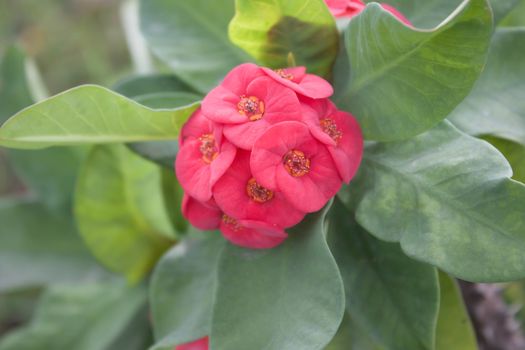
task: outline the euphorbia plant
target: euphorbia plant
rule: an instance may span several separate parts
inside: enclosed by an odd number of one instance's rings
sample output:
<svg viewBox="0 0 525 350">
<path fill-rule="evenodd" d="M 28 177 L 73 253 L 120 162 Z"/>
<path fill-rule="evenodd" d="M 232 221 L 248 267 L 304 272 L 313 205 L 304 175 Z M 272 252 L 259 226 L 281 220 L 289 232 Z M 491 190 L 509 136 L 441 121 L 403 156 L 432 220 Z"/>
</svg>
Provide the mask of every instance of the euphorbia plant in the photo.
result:
<svg viewBox="0 0 525 350">
<path fill-rule="evenodd" d="M 505 157 L 482 136 L 504 152 L 525 155 L 525 109 L 520 95 L 525 89 L 525 27 L 503 28 L 497 24 L 518 2 L 481 0 L 401 1 L 367 5 L 361 1 L 283 0 L 142 0 L 141 27 L 152 51 L 171 68 L 173 73 L 134 77 L 118 82 L 112 90 L 94 85 L 79 86 L 14 113 L 0 128 L 0 145 L 15 149 L 62 148 L 39 151 L 45 160 L 54 151 L 68 153 L 81 165 L 75 186 L 73 216 L 86 248 L 114 274 L 99 271 L 78 241 L 73 241 L 77 254 L 62 254 L 60 262 L 71 266 L 71 272 L 58 273 L 49 280 L 40 276 L 8 280 L 0 289 L 81 281 L 88 285 L 64 290 L 50 286 L 36 322 L 0 343 L 0 349 L 25 349 L 25 338 L 39 339 L 51 348 L 62 349 L 60 334 L 46 331 L 44 325 L 82 328 L 99 314 L 85 305 L 116 309 L 100 321 L 113 324 L 108 331 L 96 326 L 85 331 L 99 342 L 85 349 L 107 349 L 129 330 L 153 328 L 154 338 L 150 349 L 307 349 L 476 349 L 476 342 L 454 278 L 478 282 L 500 282 L 525 278 L 525 194 L 523 157 Z M 24 70 L 17 50 L 7 53 L 2 72 L 2 104 L 15 106 L 1 116 L 6 118 L 29 103 L 27 88 L 14 72 Z M 36 203 L 7 205 L 3 219 L 22 211 L 29 221 L 44 218 L 57 228 L 70 225 L 67 207 L 47 209 L 45 195 Z M 71 292 L 81 311 L 73 322 L 46 312 L 50 304 Z M 35 267 L 45 272 L 50 260 L 35 258 Z M 338 31 L 334 16 L 347 18 Z M 128 286 L 116 280 L 114 273 L 127 277 Z M 149 290 L 148 308 L 144 307 L 146 285 Z"/>
</svg>

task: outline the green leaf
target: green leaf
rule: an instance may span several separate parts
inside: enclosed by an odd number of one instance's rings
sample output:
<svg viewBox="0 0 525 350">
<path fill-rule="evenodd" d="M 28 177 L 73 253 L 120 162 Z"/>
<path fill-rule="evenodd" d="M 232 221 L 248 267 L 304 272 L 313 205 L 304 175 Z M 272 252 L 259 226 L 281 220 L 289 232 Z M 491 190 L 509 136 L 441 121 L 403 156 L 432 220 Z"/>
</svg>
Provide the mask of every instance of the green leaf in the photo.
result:
<svg viewBox="0 0 525 350">
<path fill-rule="evenodd" d="M 345 314 L 344 318 L 336 335 L 324 350 L 388 350 L 375 342 L 368 336 L 368 335 L 352 318 L 347 312 Z"/>
<path fill-rule="evenodd" d="M 250 60 L 249 56 L 233 45 L 229 40 L 227 34 L 228 23 L 234 15 L 234 5 L 232 0 L 194 0 L 190 3 L 186 0 L 141 0 L 141 26 L 150 47 L 156 55 L 171 67 L 176 75 L 189 85 L 204 93 L 206 93 L 218 84 L 228 71 L 237 65 Z"/>
<path fill-rule="evenodd" d="M 381 239 L 393 242 L 399 241 L 404 251 L 410 256 L 437 266 L 453 275 L 469 281 L 506 281 L 525 277 L 525 215 L 525 185 L 509 179 L 512 174 L 509 164 L 497 150 L 487 143 L 464 134 L 445 122 L 433 130 L 407 141 L 385 144 L 372 144 L 367 147 L 364 159 L 358 175 L 343 198 L 354 198 L 357 203 L 357 221 L 370 232 Z"/>
<path fill-rule="evenodd" d="M 43 205 L 29 200 L 11 199 L 0 199 L 0 221 L 2 225 L 0 232 L 0 291 L 45 285 L 51 283 L 62 282 L 89 281 L 102 278 L 106 275 L 99 267 L 84 246 L 73 225 L 68 219 L 57 216 Z"/>
<path fill-rule="evenodd" d="M 28 326 L 11 333 L 0 342 L 0 350 L 40 350 L 44 349 L 63 350 L 92 350 L 96 349 L 105 350 L 111 350 L 108 346 L 120 335 L 142 307 L 145 301 L 145 292 L 142 288 L 130 289 L 121 283 L 107 283 L 103 284 L 90 284 L 70 286 L 53 286 L 47 290 L 41 299 L 32 322 Z"/>
<path fill-rule="evenodd" d="M 182 214 L 182 202 L 184 191 L 177 179 L 172 165 L 171 169 L 163 168 L 161 171 L 161 177 L 162 191 L 164 202 L 168 216 L 173 226 L 178 233 L 186 232 L 188 226 L 188 222 Z"/>
<path fill-rule="evenodd" d="M 15 169 L 17 173 L 24 181 L 31 191 L 37 195 L 38 199 L 55 211 L 69 214 L 71 210 L 72 196 L 79 168 L 85 157 L 86 150 L 82 148 L 66 147 L 60 148 L 52 148 L 41 150 L 9 150 L 9 160 Z"/>
<path fill-rule="evenodd" d="M 323 223 L 328 207 L 318 213 L 310 215 L 300 224 L 290 231 L 290 237 L 280 246 L 269 250 L 251 250 L 229 245 L 222 252 L 218 267 L 218 276 L 211 330 L 211 348 L 216 350 L 229 349 L 252 349 L 281 350 L 286 349 L 317 350 L 323 348 L 334 336 L 341 322 L 344 311 L 344 290 L 339 272 L 325 240 L 323 229 Z"/>
<path fill-rule="evenodd" d="M 64 92 L 27 108 L 18 113 L 6 122 L 0 129 L 0 146 L 34 149 L 57 145 L 64 145 L 131 142 L 136 141 L 176 139 L 182 125 L 198 106 L 197 104 L 175 109 L 154 110 L 146 107 L 102 87 L 91 85 L 85 85 Z"/>
<path fill-rule="evenodd" d="M 33 102 L 31 96 L 30 90 L 26 80 L 25 69 L 25 56 L 22 50 L 14 46 L 7 49 L 0 64 L 0 125 L 17 112 Z"/>
<path fill-rule="evenodd" d="M 512 178 L 525 184 L 525 146 L 514 142 L 501 139 L 493 137 L 485 137 L 485 139 L 493 145 L 503 154 L 510 164 L 513 170 L 513 174 Z"/>
<path fill-rule="evenodd" d="M 337 199 L 328 218 L 328 237 L 331 249 L 336 259 L 344 282 L 346 297 L 346 309 L 356 323 L 376 342 L 391 350 L 418 350 L 433 349 L 436 323 L 439 304 L 439 288 L 436 270 L 431 266 L 417 262 L 407 257 L 401 250 L 398 244 L 387 243 L 378 240 L 359 227 L 352 216 Z"/>
<path fill-rule="evenodd" d="M 188 342 L 209 335 L 214 291 L 216 282 L 217 266 L 219 254 L 224 246 L 225 240 L 216 232 L 203 232 L 194 237 L 189 237 L 173 248 L 160 260 L 153 274 L 150 290 L 150 299 L 155 335 L 158 342 L 152 349 L 159 350 L 171 350 L 175 345 Z"/>
<path fill-rule="evenodd" d="M 338 107 L 351 112 L 360 122 L 365 138 L 374 140 L 389 141 L 406 139 L 430 129 L 441 121 L 466 97 L 483 68 L 492 30 L 491 11 L 485 0 L 471 0 L 464 2 L 449 19 L 433 30 L 417 30 L 404 25 L 377 4 L 371 4 L 358 16 L 351 21 L 344 34 L 346 55 L 341 55 L 335 70 L 335 101 Z M 347 73 L 349 63 L 351 74 Z"/>
<path fill-rule="evenodd" d="M 453 113 L 449 118 L 456 126 L 472 135 L 491 135 L 520 143 L 525 146 L 525 100 L 523 96 L 525 92 L 525 67 L 523 63 L 525 59 L 525 28 L 506 28 L 497 30 L 492 40 L 486 69 L 470 95 Z"/>
<path fill-rule="evenodd" d="M 521 0 L 489 0 L 491 6 L 493 11 L 494 17 L 494 23 L 498 23 L 516 7 Z"/>
<path fill-rule="evenodd" d="M 129 77 L 121 80 L 114 85 L 113 90 L 125 96 L 135 100 L 136 97 L 157 93 L 172 92 L 184 92 L 198 94 L 198 91 L 194 89 L 189 85 L 185 83 L 175 76 L 166 74 L 152 74 L 150 75 L 141 75 Z"/>
<path fill-rule="evenodd" d="M 440 291 L 440 304 L 438 320 L 436 331 L 436 350 L 448 350 L 452 349 L 471 350 L 478 350 L 475 334 L 461 295 L 457 282 L 446 274 L 442 272 L 439 273 Z"/>
<path fill-rule="evenodd" d="M 131 281 L 137 281 L 147 273 L 171 243 L 168 237 L 173 237 L 174 234 L 165 209 L 161 192 L 161 179 L 160 168 L 134 154 L 121 145 L 106 146 L 94 146 L 81 171 L 75 194 L 75 213 L 78 226 L 86 243 L 96 257 L 109 268 L 124 275 Z"/>
<path fill-rule="evenodd" d="M 332 67 L 338 51 L 339 35 L 333 18 L 323 0 L 263 0 L 259 1 L 243 0 L 236 0 L 236 13 L 230 24 L 229 35 L 232 42 L 242 48 L 256 58 L 260 64 L 273 68 L 287 67 L 289 55 L 293 55 L 297 65 L 306 66 L 309 72 L 326 77 L 330 76 Z"/>
<path fill-rule="evenodd" d="M 436 26 L 444 20 L 461 4 L 462 0 L 427 0 L 423 1 L 419 0 L 389 0 L 385 2 L 397 9 L 410 20 L 413 25 L 419 28 L 431 28 Z M 366 3 L 377 2 L 373 0 L 365 0 Z"/>
<path fill-rule="evenodd" d="M 513 27 L 525 26 L 525 1 L 521 0 L 513 10 L 500 22 L 500 26 Z"/>
<path fill-rule="evenodd" d="M 173 108 L 182 107 L 196 102 L 202 99 L 194 90 L 175 77 L 166 75 L 152 75 L 150 76 L 140 76 L 135 78 L 124 80 L 116 84 L 114 89 L 118 92 L 150 108 Z M 137 142 L 128 144 L 131 150 L 145 158 L 153 161 L 168 168 L 173 169 L 174 165 L 175 157 L 178 152 L 178 141 L 155 141 L 151 142 Z"/>
</svg>

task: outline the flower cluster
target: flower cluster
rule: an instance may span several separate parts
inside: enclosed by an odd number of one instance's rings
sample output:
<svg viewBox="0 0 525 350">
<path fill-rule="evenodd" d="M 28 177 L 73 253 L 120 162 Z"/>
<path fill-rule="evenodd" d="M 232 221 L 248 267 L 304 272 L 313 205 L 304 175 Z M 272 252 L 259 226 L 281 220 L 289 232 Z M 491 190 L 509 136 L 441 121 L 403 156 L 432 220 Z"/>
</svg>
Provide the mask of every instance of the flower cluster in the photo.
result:
<svg viewBox="0 0 525 350">
<path fill-rule="evenodd" d="M 318 211 L 337 193 L 343 181 L 348 183 L 357 170 L 362 156 L 363 144 L 361 132 L 356 120 L 349 114 L 338 110 L 328 98 L 333 92 L 331 85 L 320 77 L 306 73 L 304 66 L 274 70 L 247 63 L 234 68 L 219 85 L 204 98 L 201 108 L 192 115 L 181 131 L 180 148 L 175 165 L 177 177 L 185 191 L 182 208 L 184 216 L 196 227 L 202 229 L 220 229 L 224 236 L 234 244 L 251 248 L 270 248 L 282 243 L 287 236 L 286 229 L 299 223 L 307 213 Z"/>
<path fill-rule="evenodd" d="M 333 16 L 337 18 L 350 18 L 355 16 L 359 14 L 367 5 L 361 0 L 325 0 L 325 2 Z M 401 21 L 407 25 L 411 26 L 411 22 L 398 10 L 392 6 L 384 3 L 380 4 L 385 10 L 389 12 Z"/>
</svg>

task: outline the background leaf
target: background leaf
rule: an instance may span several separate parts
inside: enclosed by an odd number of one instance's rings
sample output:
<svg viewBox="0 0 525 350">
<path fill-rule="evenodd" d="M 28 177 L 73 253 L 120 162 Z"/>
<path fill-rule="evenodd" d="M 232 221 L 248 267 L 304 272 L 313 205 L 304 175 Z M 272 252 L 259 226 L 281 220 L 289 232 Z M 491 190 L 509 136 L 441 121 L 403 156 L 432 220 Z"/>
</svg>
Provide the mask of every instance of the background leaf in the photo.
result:
<svg viewBox="0 0 525 350">
<path fill-rule="evenodd" d="M 82 169 L 78 182 L 75 197 L 75 214 L 79 229 L 87 245 L 95 256 L 109 268 L 125 275 L 130 281 L 136 281 L 146 274 L 171 243 L 169 237 L 173 239 L 174 233 L 166 213 L 161 193 L 161 175 L 158 167 L 134 154 L 121 145 L 106 146 L 94 147 Z"/>
<path fill-rule="evenodd" d="M 513 174 L 512 178 L 525 184 L 525 146 L 514 142 L 503 139 L 488 136 L 484 138 L 493 145 L 503 154 L 510 164 L 513 170 Z"/>
<path fill-rule="evenodd" d="M 455 280 L 444 273 L 440 271 L 439 275 L 440 291 L 440 303 L 439 314 L 436 332 L 436 350 L 448 350 L 452 349 L 471 350 L 478 350 L 475 334 L 462 298 L 461 292 Z"/>
<path fill-rule="evenodd" d="M 223 77 L 235 66 L 249 60 L 249 56 L 233 45 L 229 40 L 227 34 L 228 23 L 234 15 L 234 5 L 232 0 L 194 0 L 190 3 L 186 0 L 141 0 L 141 26 L 150 47 L 155 54 L 172 68 L 173 72 L 189 85 L 201 92 L 206 93 L 218 84 Z"/>
<path fill-rule="evenodd" d="M 174 247 L 161 259 L 156 268 L 152 278 L 150 290 L 150 299 L 155 335 L 158 342 L 152 349 L 159 350 L 171 350 L 175 345 L 188 342 L 209 335 L 214 292 L 216 281 L 218 255 L 224 247 L 225 241 L 218 232 L 202 232 L 193 237 L 189 237 Z"/>
<path fill-rule="evenodd" d="M 419 0 L 388 0 L 384 2 L 389 5 L 393 6 L 409 19 L 417 28 L 432 28 L 438 25 L 443 21 L 461 4 L 462 0 L 427 0 L 423 1 Z M 366 3 L 377 2 L 372 0 L 365 0 Z"/>
<path fill-rule="evenodd" d="M 211 340 L 211 348 L 218 350 L 227 349 L 252 349 L 281 350 L 286 349 L 317 350 L 323 348 L 334 336 L 341 322 L 344 311 L 344 293 L 341 278 L 334 260 L 327 246 L 323 232 L 323 223 L 327 208 L 310 216 L 292 230 L 289 237 L 281 246 L 268 250 L 248 250 L 228 244 L 221 254 L 218 267 L 218 277 L 212 321 Z"/>
<path fill-rule="evenodd" d="M 107 283 L 105 284 L 92 284 L 69 286 L 54 286 L 47 290 L 41 299 L 31 324 L 8 335 L 0 343 L 0 350 L 40 350 L 44 349 L 63 350 L 92 350 L 96 349 L 105 350 L 110 350 L 109 346 L 127 326 L 140 310 L 145 300 L 145 294 L 143 289 L 128 289 L 124 284 Z"/>
<path fill-rule="evenodd" d="M 473 135 L 491 135 L 520 143 L 525 146 L 525 100 L 523 96 L 525 92 L 525 63 L 523 65 L 525 48 L 525 28 L 505 28 L 496 30 L 491 44 L 487 66 L 472 92 L 464 102 L 458 106 L 449 119 L 459 128 Z"/>
<path fill-rule="evenodd" d="M 198 106 L 197 104 L 173 110 L 154 110 L 140 105 L 124 97 L 99 86 L 85 85 L 67 91 L 43 101 L 25 109 L 14 116 L 0 128 L 0 145 L 15 148 L 41 148 L 56 145 L 66 145 L 90 143 L 113 143 L 152 140 L 159 140 L 176 139 L 182 125 Z"/>
<path fill-rule="evenodd" d="M 263 0 L 259 1 L 241 0 L 236 0 L 236 13 L 230 24 L 229 35 L 232 42 L 242 48 L 256 58 L 260 64 L 273 68 L 281 68 L 289 66 L 289 54 L 293 55 L 297 65 L 306 66 L 309 72 L 326 77 L 331 76 L 331 69 L 337 55 L 339 38 L 335 22 L 324 2 L 320 0 Z"/>
<path fill-rule="evenodd" d="M 339 62 L 334 73 L 336 94 L 335 101 L 338 107 L 351 112 L 360 122 L 365 138 L 375 140 L 388 141 L 405 139 L 425 131 L 436 125 L 448 115 L 467 95 L 481 72 L 484 64 L 492 30 L 490 7 L 485 0 L 470 0 L 463 3 L 454 16 L 434 30 L 428 31 L 415 30 L 404 25 L 377 4 L 371 4 L 358 16 L 351 21 L 344 34 L 346 55 L 340 55 L 339 60 L 349 60 L 351 75 L 346 70 L 344 62 Z"/>
<path fill-rule="evenodd" d="M 367 147 L 364 159 L 358 175 L 343 198 L 354 198 L 357 205 L 357 221 L 371 233 L 381 239 L 393 242 L 399 241 L 404 251 L 410 256 L 437 266 L 455 276 L 472 281 L 506 281 L 525 277 L 525 233 L 523 229 L 525 222 L 525 185 L 509 179 L 512 174 L 509 164 L 499 152 L 487 143 L 462 133 L 446 122 L 432 130 L 408 141 L 385 144 L 372 144 Z"/>
<path fill-rule="evenodd" d="M 501 26 L 505 26 L 509 27 L 516 26 L 525 26 L 525 0 L 520 0 L 522 1 L 518 1 L 518 3 L 506 17 L 500 23 Z"/>
<path fill-rule="evenodd" d="M 57 282 L 90 281 L 101 279 L 106 275 L 89 253 L 78 235 L 72 222 L 65 218 L 58 216 L 41 204 L 29 200 L 17 199 L 1 199 L 0 204 L 0 221 L 3 225 L 0 229 L 0 291 L 39 286 Z"/>
<path fill-rule="evenodd" d="M 146 95 L 157 93 L 172 92 L 184 92 L 198 94 L 198 91 L 175 76 L 161 73 L 156 74 L 132 76 L 121 80 L 114 85 L 113 90 L 123 95 L 132 99 Z"/>
<path fill-rule="evenodd" d="M 417 262 L 407 257 L 396 244 L 381 242 L 360 228 L 346 208 L 336 199 L 328 219 L 328 235 L 330 246 L 338 264 L 345 285 L 346 303 L 346 310 L 352 318 L 364 331 L 366 337 L 370 337 L 377 343 L 390 350 L 404 350 L 433 349 L 436 323 L 439 305 L 439 288 L 436 270 L 431 266 Z M 359 338 L 361 333 L 352 335 Z"/>
</svg>

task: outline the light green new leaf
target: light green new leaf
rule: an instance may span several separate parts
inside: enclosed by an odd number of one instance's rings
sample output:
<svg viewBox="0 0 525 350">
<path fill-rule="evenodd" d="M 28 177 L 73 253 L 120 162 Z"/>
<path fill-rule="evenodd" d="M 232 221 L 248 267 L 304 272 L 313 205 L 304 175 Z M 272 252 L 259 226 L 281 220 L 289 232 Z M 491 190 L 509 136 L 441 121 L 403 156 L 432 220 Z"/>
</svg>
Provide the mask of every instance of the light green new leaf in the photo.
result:
<svg viewBox="0 0 525 350">
<path fill-rule="evenodd" d="M 389 141 L 406 139 L 430 129 L 448 116 L 451 111 L 466 97 L 483 68 L 492 30 L 492 16 L 489 6 L 485 0 L 465 0 L 452 16 L 435 29 L 426 31 L 413 29 L 404 25 L 377 4 L 369 4 L 365 10 L 350 22 L 344 34 L 346 55 L 340 55 L 335 71 L 335 101 L 338 107 L 351 112 L 360 122 L 365 138 L 374 140 Z M 346 70 L 350 64 L 350 73 Z"/>
<path fill-rule="evenodd" d="M 141 309 L 145 301 L 145 292 L 142 288 L 129 289 L 122 283 L 108 283 L 101 284 L 59 285 L 50 288 L 45 292 L 40 301 L 33 319 L 29 325 L 11 333 L 0 342 L 0 350 L 40 350 L 44 349 L 63 350 L 112 350 L 109 346 L 125 329 Z"/>
<path fill-rule="evenodd" d="M 289 66 L 289 54 L 293 55 L 296 65 L 307 66 L 308 72 L 327 77 L 331 76 L 331 69 L 336 57 L 338 49 L 339 37 L 335 22 L 323 0 L 262 0 L 258 1 L 244 0 L 236 0 L 236 13 L 230 24 L 229 35 L 232 42 L 242 48 L 256 58 L 260 64 L 273 68 L 281 68 Z"/>
<path fill-rule="evenodd" d="M 289 232 L 290 236 L 281 246 L 267 250 L 254 250 L 244 249 L 228 244 L 220 256 L 211 332 L 211 348 L 217 350 L 247 349 L 284 350 L 290 349 L 313 350 L 322 349 L 334 336 L 341 322 L 344 311 L 344 293 L 341 278 L 335 262 L 328 248 L 323 231 L 323 223 L 327 208 L 310 216 Z"/>
<path fill-rule="evenodd" d="M 1 199 L 0 204 L 0 291 L 33 287 L 60 282 L 89 281 L 102 278 L 106 275 L 89 253 L 77 233 L 73 225 L 68 219 L 57 216 L 43 205 L 29 200 Z"/>
<path fill-rule="evenodd" d="M 440 291 L 440 304 L 438 320 L 436 331 L 436 350 L 449 350 L 453 349 L 470 350 L 478 350 L 475 334 L 462 298 L 461 292 L 455 280 L 444 273 L 440 271 L 439 275 Z"/>
<path fill-rule="evenodd" d="M 437 266 L 453 275 L 469 281 L 506 281 L 525 277 L 525 215 L 525 185 L 510 179 L 512 172 L 508 162 L 494 147 L 484 141 L 470 137 L 445 122 L 432 130 L 408 141 L 385 144 L 372 144 L 367 147 L 362 165 L 357 177 L 347 189 L 354 192 L 345 194 L 344 198 L 353 198 L 357 204 L 357 221 L 371 233 L 384 240 L 401 243 L 402 249 L 410 256 Z"/>
<path fill-rule="evenodd" d="M 165 209 L 161 191 L 161 177 L 160 168 L 134 154 L 122 145 L 94 146 L 81 171 L 75 195 L 75 214 L 80 232 L 91 251 L 99 260 L 111 269 L 124 275 L 131 281 L 137 281 L 147 273 L 171 243 L 168 237 L 173 237 L 174 234 Z"/>
<path fill-rule="evenodd" d="M 0 63 L 0 125 L 4 122 L 11 116 L 20 110 L 33 102 L 31 96 L 30 90 L 26 80 L 25 69 L 25 56 L 22 50 L 16 47 L 9 47 L 5 53 L 3 58 Z"/>
<path fill-rule="evenodd" d="M 493 137 L 485 137 L 485 139 L 497 148 L 505 157 L 510 164 L 513 170 L 513 174 L 512 178 L 525 184 L 525 145 L 523 145 L 510 141 Z"/>
<path fill-rule="evenodd" d="M 472 92 L 468 97 L 453 113 L 449 118 L 456 126 L 472 135 L 492 135 L 520 143 L 525 145 L 525 90 L 525 28 L 503 28 L 497 30 L 492 40 L 487 66 Z"/>
<path fill-rule="evenodd" d="M 18 113 L 6 122 L 0 129 L 0 146 L 33 149 L 59 145 L 114 143 L 153 140 L 168 140 L 177 138 L 182 125 L 199 105 L 195 104 L 185 107 L 168 110 L 156 110 L 145 107 L 133 101 L 102 87 L 91 85 L 85 85 L 64 92 L 27 108 Z"/>
<path fill-rule="evenodd" d="M 156 268 L 152 278 L 150 290 L 150 302 L 155 333 L 155 337 L 159 342 L 151 349 L 160 350 L 172 350 L 175 345 L 185 343 L 209 335 L 214 292 L 216 280 L 218 256 L 224 246 L 225 241 L 218 232 L 201 232 L 195 237 L 189 237 L 173 248 L 161 259 Z"/>
<path fill-rule="evenodd" d="M 410 259 L 401 250 L 398 244 L 382 242 L 370 235 L 355 222 L 352 216 L 339 200 L 336 200 L 328 218 L 328 240 L 342 275 L 345 287 L 347 311 L 355 322 L 365 331 L 365 335 L 389 350 L 429 350 L 434 348 L 434 337 L 439 304 L 439 287 L 436 269 L 428 265 Z M 355 333 L 354 337 L 361 336 Z"/>
<path fill-rule="evenodd" d="M 141 21 L 141 27 L 150 47 L 156 55 L 171 67 L 174 73 L 189 85 L 204 93 L 206 93 L 218 84 L 223 77 L 235 66 L 250 60 L 249 56 L 230 42 L 227 33 L 228 23 L 234 15 L 234 5 L 233 0 L 191 0 L 142 0 L 140 13 Z"/>
</svg>

